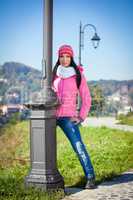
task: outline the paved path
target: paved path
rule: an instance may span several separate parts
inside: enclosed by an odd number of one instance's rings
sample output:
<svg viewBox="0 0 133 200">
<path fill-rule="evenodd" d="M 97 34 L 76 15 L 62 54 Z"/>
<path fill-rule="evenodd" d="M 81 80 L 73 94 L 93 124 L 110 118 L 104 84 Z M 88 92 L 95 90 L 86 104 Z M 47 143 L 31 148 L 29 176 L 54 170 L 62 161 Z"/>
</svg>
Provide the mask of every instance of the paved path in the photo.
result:
<svg viewBox="0 0 133 200">
<path fill-rule="evenodd" d="M 133 200 L 133 170 L 128 171 L 130 172 L 126 172 L 122 174 L 116 178 L 116 177 L 110 181 L 104 182 L 99 185 L 98 184 L 98 188 L 91 190 L 76 188 L 65 188 L 65 194 L 66 194 L 65 198 L 62 199 L 65 200 Z"/>
<path fill-rule="evenodd" d="M 120 129 L 123 130 L 128 131 L 132 131 L 133 133 L 133 126 L 131 126 L 118 124 L 116 123 L 120 122 L 113 117 L 98 117 L 100 118 L 94 117 L 89 117 L 81 124 L 84 126 L 90 126 L 95 127 L 106 126 L 110 128 Z"/>
</svg>

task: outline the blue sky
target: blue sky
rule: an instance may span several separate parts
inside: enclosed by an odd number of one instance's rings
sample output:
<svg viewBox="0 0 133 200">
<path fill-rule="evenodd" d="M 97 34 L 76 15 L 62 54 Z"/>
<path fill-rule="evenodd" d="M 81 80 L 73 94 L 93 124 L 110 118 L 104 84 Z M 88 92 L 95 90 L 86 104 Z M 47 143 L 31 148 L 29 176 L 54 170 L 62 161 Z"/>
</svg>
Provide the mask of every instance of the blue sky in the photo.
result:
<svg viewBox="0 0 133 200">
<path fill-rule="evenodd" d="M 60 45 L 65 44 L 69 44 L 73 47 L 75 54 L 75 62 L 78 63 L 79 30 L 79 24 L 81 19 L 83 25 L 84 24 L 90 23 L 95 25 L 101 38 L 99 49 L 94 49 L 90 40 L 93 35 L 93 32 L 91 28 L 86 28 L 84 36 L 84 42 L 85 46 L 82 52 L 82 61 L 84 68 L 85 75 L 88 80 L 109 79 L 115 79 L 120 80 L 133 79 L 133 61 L 132 57 L 133 47 L 133 0 L 63 0 L 54 0 L 53 39 L 53 66 L 57 59 L 57 51 Z M 41 69 L 42 52 L 42 4 L 43 0 L 0 0 L 0 64 L 10 61 L 20 62 L 38 69 Z"/>
</svg>

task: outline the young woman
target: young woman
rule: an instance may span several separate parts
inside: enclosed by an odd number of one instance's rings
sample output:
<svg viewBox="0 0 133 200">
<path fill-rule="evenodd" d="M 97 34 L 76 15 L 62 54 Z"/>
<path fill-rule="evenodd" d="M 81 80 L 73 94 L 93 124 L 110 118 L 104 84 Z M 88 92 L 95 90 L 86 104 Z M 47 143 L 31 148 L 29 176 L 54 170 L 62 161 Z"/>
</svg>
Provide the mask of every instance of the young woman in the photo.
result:
<svg viewBox="0 0 133 200">
<path fill-rule="evenodd" d="M 69 45 L 64 45 L 59 48 L 58 53 L 58 60 L 53 70 L 52 88 L 56 93 L 59 100 L 61 104 L 57 107 L 56 114 L 56 123 L 63 131 L 69 140 L 71 144 L 73 149 L 78 157 L 79 160 L 84 171 L 87 181 L 85 187 L 87 189 L 91 189 L 96 188 L 95 179 L 95 174 L 93 166 L 84 144 L 81 137 L 79 126 L 85 119 L 90 109 L 91 103 L 91 98 L 90 93 L 85 76 L 84 77 L 83 69 L 81 66 L 77 66 L 74 61 L 73 59 L 74 55 L 72 47 Z M 82 104 L 79 113 L 76 109 L 76 101 L 78 92 L 80 96 Z"/>
</svg>

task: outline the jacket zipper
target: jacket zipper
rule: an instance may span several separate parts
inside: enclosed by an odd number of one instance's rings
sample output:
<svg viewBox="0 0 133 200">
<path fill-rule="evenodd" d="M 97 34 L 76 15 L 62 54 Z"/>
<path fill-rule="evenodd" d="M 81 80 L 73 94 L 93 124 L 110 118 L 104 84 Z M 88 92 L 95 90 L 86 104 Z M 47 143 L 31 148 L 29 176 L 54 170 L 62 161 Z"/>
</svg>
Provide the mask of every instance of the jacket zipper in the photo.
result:
<svg viewBox="0 0 133 200">
<path fill-rule="evenodd" d="M 65 80 L 61 79 L 62 80 L 61 89 L 61 103 L 63 103 L 62 98 L 63 100 L 62 96 L 63 97 L 62 93 L 63 95 L 63 89 L 64 81 Z"/>
</svg>

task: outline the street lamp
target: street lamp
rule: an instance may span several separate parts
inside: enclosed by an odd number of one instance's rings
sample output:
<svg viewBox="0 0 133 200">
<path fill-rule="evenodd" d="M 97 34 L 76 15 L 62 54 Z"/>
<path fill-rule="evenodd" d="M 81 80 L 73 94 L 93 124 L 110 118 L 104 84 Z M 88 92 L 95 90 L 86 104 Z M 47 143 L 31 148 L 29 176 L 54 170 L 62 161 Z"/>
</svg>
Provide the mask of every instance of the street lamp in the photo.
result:
<svg viewBox="0 0 133 200">
<path fill-rule="evenodd" d="M 46 191 L 51 189 L 55 189 L 59 188 L 64 189 L 64 180 L 57 168 L 56 145 L 56 118 L 55 111 L 56 113 L 56 108 L 59 104 L 58 98 L 54 92 L 51 87 L 52 73 L 52 44 L 53 40 L 52 36 L 53 32 L 53 0 L 43 0 L 44 5 L 44 9 L 43 11 L 44 15 L 43 17 L 44 21 L 43 32 L 43 53 L 42 66 L 43 70 L 42 85 L 42 89 L 36 98 L 33 98 L 31 102 L 27 106 L 32 109 L 31 113 L 30 122 L 30 152 L 31 168 L 29 174 L 25 178 L 25 182 L 26 186 L 34 186 L 39 187 Z"/>
<path fill-rule="evenodd" d="M 92 24 L 85 24 L 82 28 L 82 24 L 80 21 L 79 39 L 79 65 L 82 65 L 81 58 L 81 50 L 84 46 L 84 32 L 86 27 L 90 26 L 94 31 L 94 36 L 91 38 L 92 42 L 94 48 L 97 48 L 99 46 L 100 38 L 97 33 L 96 27 Z"/>
<path fill-rule="evenodd" d="M 92 24 L 85 24 L 82 28 L 82 23 L 80 22 L 79 37 L 79 63 L 80 67 L 82 65 L 81 58 L 81 49 L 84 48 L 84 32 L 86 28 L 87 26 L 88 28 L 88 26 L 92 28 L 94 32 L 94 35 L 91 39 L 93 46 L 95 49 L 99 46 L 100 38 L 97 33 L 96 27 Z M 78 95 L 77 100 L 77 111 L 79 111 L 81 106 L 81 99 L 80 95 Z"/>
</svg>

